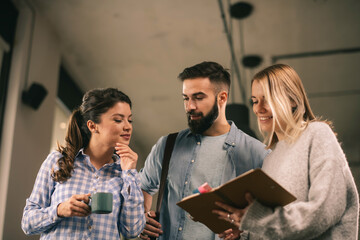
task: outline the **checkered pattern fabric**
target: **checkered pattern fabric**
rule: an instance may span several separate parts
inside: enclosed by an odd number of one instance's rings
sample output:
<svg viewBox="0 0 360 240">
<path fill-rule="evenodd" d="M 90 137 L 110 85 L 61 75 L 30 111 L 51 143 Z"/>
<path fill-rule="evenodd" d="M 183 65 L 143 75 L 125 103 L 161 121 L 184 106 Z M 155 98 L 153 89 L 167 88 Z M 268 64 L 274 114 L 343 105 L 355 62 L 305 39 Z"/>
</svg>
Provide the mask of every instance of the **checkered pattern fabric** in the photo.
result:
<svg viewBox="0 0 360 240">
<path fill-rule="evenodd" d="M 143 196 L 140 187 L 140 182 L 138 174 L 135 169 L 122 171 L 119 157 L 114 155 L 114 163 L 104 165 L 101 169 L 97 170 L 91 163 L 89 157 L 80 150 L 74 162 L 74 170 L 70 179 L 62 183 L 54 182 L 51 176 L 53 168 L 58 170 L 57 161 L 61 156 L 60 152 L 55 151 L 51 153 L 43 163 L 37 176 L 33 190 L 30 196 L 26 201 L 26 205 L 24 209 L 22 223 L 22 228 L 26 234 L 41 234 L 41 239 L 120 239 L 120 233 L 129 238 L 137 236 L 144 229 L 145 221 L 143 203 Z M 113 211 L 109 214 L 92 214 L 86 217 L 74 217 L 62 218 L 57 216 L 57 206 L 68 199 L 75 194 L 86 194 L 95 192 L 109 192 L 113 193 Z"/>
</svg>

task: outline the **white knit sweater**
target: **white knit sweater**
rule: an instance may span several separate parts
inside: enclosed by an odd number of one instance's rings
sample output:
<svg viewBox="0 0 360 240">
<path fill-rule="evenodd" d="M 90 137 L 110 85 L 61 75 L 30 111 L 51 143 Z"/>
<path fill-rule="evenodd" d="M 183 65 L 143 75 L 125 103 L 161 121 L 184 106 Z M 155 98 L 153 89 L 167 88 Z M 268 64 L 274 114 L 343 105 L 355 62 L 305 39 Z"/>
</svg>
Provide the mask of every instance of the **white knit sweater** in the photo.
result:
<svg viewBox="0 0 360 240">
<path fill-rule="evenodd" d="M 344 154 L 334 134 L 328 125 L 322 122 L 314 122 L 310 124 L 295 143 L 290 144 L 285 141 L 278 142 L 273 152 L 268 155 L 264 161 L 263 170 L 282 185 L 286 189 L 297 197 L 296 201 L 284 207 L 269 208 L 256 201 L 250 206 L 241 223 L 240 229 L 244 231 L 240 239 L 289 239 L 293 240 L 300 239 L 335 239 L 358 240 L 359 201 L 356 187 Z"/>
</svg>

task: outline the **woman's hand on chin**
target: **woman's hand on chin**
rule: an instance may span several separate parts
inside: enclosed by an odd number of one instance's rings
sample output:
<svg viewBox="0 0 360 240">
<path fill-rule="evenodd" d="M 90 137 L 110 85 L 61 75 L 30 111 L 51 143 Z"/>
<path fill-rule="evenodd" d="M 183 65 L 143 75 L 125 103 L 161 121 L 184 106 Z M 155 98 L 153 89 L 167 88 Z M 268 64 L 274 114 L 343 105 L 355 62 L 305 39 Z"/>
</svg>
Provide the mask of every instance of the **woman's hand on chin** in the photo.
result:
<svg viewBox="0 0 360 240">
<path fill-rule="evenodd" d="M 120 160 L 121 168 L 124 170 L 135 169 L 137 164 L 138 156 L 128 145 L 120 143 L 116 143 L 115 149 L 117 154 L 120 156 Z"/>
</svg>

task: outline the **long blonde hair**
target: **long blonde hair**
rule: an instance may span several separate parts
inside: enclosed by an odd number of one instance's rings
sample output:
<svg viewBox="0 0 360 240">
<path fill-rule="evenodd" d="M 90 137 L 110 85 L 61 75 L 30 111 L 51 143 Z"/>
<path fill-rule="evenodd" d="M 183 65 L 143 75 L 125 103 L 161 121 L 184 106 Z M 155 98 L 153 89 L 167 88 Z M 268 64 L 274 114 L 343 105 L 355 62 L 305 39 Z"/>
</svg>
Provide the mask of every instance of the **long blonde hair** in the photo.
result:
<svg viewBox="0 0 360 240">
<path fill-rule="evenodd" d="M 273 114 L 273 127 L 271 132 L 267 134 L 261 131 L 260 126 L 259 127 L 260 131 L 265 137 L 264 141 L 268 148 L 272 148 L 278 141 L 278 138 L 275 133 L 275 126 L 278 126 L 280 131 L 284 134 L 289 142 L 294 142 L 301 134 L 307 126 L 309 122 L 317 120 L 312 111 L 302 83 L 300 78 L 293 68 L 284 64 L 275 64 L 257 73 L 253 78 L 251 84 L 251 86 L 255 80 L 263 87 L 265 97 Z"/>
</svg>

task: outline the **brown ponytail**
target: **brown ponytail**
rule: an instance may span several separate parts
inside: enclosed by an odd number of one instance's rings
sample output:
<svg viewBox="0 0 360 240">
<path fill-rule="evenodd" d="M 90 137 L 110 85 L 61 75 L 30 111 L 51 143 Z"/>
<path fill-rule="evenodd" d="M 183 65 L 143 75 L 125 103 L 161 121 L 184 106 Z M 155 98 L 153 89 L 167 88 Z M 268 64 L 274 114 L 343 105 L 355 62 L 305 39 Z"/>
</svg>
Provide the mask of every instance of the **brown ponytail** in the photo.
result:
<svg viewBox="0 0 360 240">
<path fill-rule="evenodd" d="M 53 180 L 59 182 L 63 182 L 70 178 L 74 167 L 74 160 L 79 150 L 85 145 L 84 142 L 88 141 L 88 137 L 82 133 L 81 129 L 83 124 L 83 120 L 80 109 L 75 109 L 71 115 L 65 139 L 65 146 L 58 145 L 58 150 L 63 156 L 58 160 L 58 164 L 59 168 L 56 172 L 53 172 Z"/>
</svg>

